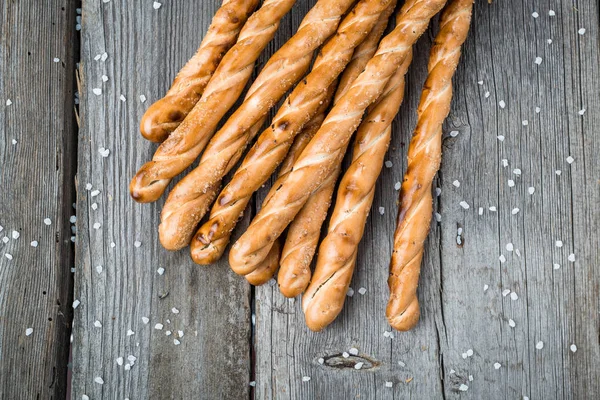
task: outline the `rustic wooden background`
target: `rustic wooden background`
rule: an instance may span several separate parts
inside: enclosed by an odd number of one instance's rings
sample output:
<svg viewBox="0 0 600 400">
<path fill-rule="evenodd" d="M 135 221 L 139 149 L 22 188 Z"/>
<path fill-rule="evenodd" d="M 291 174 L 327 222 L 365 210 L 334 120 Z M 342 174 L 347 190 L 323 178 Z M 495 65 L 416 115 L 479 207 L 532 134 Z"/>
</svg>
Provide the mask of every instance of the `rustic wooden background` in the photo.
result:
<svg viewBox="0 0 600 400">
<path fill-rule="evenodd" d="M 78 22 L 75 2 L 64 0 L 19 2 L 10 0 L 0 4 L 0 239 L 0 304 L 0 399 L 74 398 L 141 399 L 241 398 L 276 399 L 349 398 L 587 399 L 600 397 L 600 56 L 599 7 L 596 1 L 476 1 L 471 32 L 456 77 L 452 111 L 445 127 L 443 165 L 435 185 L 442 190 L 434 205 L 442 223 L 434 222 L 426 249 L 419 293 L 423 317 L 414 332 L 393 332 L 385 321 L 386 283 L 396 211 L 395 183 L 403 179 L 406 145 L 410 138 L 435 26 L 419 41 L 408 77 L 405 103 L 394 125 L 394 139 L 388 155 L 394 166 L 384 169 L 359 254 L 358 266 L 352 285 L 354 292 L 337 321 L 322 333 L 311 333 L 304 325 L 300 302 L 282 298 L 275 284 L 252 288 L 229 270 L 226 261 L 210 268 L 193 265 L 187 252 L 171 253 L 160 248 L 156 229 L 163 200 L 151 205 L 135 204 L 128 195 L 128 180 L 156 148 L 138 135 L 138 121 L 147 107 L 165 92 L 176 73 L 195 50 L 219 2 L 166 0 L 155 10 L 152 1 L 90 0 L 83 2 L 81 42 L 75 27 Z M 259 60 L 259 67 L 291 35 L 314 0 L 300 0 L 283 22 L 275 38 Z M 76 59 L 80 57 L 80 128 L 77 134 L 74 106 Z M 77 245 L 70 243 L 74 200 L 77 208 Z M 72 328 L 72 379 L 68 382 L 69 338 Z M 359 356 L 342 357 L 351 348 L 357 348 Z M 255 210 L 255 204 L 246 212 L 246 224 Z M 361 371 L 353 368 L 358 361 L 365 362 Z M 109 149 L 108 157 L 101 156 L 99 148 Z M 459 227 L 463 244 L 456 244 Z"/>
</svg>

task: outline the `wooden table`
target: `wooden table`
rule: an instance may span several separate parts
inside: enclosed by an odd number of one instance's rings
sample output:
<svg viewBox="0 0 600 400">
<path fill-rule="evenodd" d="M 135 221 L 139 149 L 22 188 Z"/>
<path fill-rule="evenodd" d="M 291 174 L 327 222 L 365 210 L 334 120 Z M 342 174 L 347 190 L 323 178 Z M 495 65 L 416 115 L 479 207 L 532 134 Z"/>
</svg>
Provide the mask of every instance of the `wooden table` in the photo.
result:
<svg viewBox="0 0 600 400">
<path fill-rule="evenodd" d="M 75 1 L 6 1 L 0 7 L 0 161 L 0 236 L 9 238 L 0 245 L 0 399 L 84 398 L 129 399 L 269 398 L 320 399 L 464 398 L 477 399 L 590 399 L 600 397 L 600 132 L 599 7 L 597 1 L 476 1 L 471 32 L 456 77 L 452 109 L 444 130 L 442 168 L 434 184 L 442 190 L 433 207 L 442 220 L 433 223 L 426 249 L 419 293 L 423 316 L 416 330 L 406 333 L 392 331 L 385 319 L 388 265 L 397 208 L 395 184 L 403 178 L 407 145 L 412 130 L 434 28 L 419 41 L 407 80 L 406 100 L 394 125 L 394 136 L 388 159 L 394 164 L 383 171 L 360 251 L 351 296 L 338 320 L 320 334 L 306 329 L 299 301 L 284 299 L 272 283 L 254 289 L 229 270 L 226 260 L 210 268 L 193 265 L 187 251 L 172 253 L 160 248 L 156 231 L 164 199 L 155 204 L 138 205 L 129 198 L 128 180 L 157 147 L 141 139 L 137 125 L 147 106 L 163 95 L 178 70 L 194 52 L 219 2 L 164 0 L 157 10 L 152 1 L 84 0 L 80 36 Z M 259 67 L 291 35 L 314 0 L 301 0 L 283 21 L 276 37 L 259 60 Z M 248 223 L 265 194 L 264 189 L 247 211 L 242 226 Z M 70 217 L 76 214 L 77 241 L 73 246 Z M 79 106 L 75 105 L 76 70 L 79 77 Z M 343 356 L 353 347 L 359 355 Z M 106 158 L 99 149 L 110 149 Z"/>
</svg>

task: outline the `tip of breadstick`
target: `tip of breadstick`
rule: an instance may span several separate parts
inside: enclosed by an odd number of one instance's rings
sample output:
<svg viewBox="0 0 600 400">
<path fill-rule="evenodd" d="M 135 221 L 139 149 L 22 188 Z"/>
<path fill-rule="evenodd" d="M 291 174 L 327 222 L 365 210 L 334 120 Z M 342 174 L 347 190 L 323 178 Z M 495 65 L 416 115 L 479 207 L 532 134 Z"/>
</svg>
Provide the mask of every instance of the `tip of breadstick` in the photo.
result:
<svg viewBox="0 0 600 400">
<path fill-rule="evenodd" d="M 395 329 L 399 331 L 408 331 L 414 328 L 417 324 L 419 320 L 420 316 L 420 310 L 418 301 L 416 299 L 403 311 L 398 311 L 394 310 L 395 306 L 389 301 L 386 313 L 387 319 L 390 325 Z"/>
</svg>

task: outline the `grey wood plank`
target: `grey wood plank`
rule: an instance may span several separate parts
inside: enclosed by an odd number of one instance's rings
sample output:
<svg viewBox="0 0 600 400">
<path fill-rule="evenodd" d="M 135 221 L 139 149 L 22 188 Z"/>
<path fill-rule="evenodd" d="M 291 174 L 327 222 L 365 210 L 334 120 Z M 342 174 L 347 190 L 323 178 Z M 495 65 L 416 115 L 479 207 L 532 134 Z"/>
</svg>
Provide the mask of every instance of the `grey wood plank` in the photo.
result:
<svg viewBox="0 0 600 400">
<path fill-rule="evenodd" d="M 394 184 L 402 179 L 407 144 L 416 120 L 415 112 L 425 76 L 428 46 L 436 29 L 418 43 L 408 79 L 406 99 L 396 123 L 389 157 L 394 167 L 383 171 L 360 251 L 352 287 L 356 291 L 337 320 L 321 334 L 312 333 L 304 326 L 300 302 L 283 299 L 275 284 L 256 288 L 256 397 L 261 398 L 499 398 L 590 398 L 600 394 L 598 290 L 600 258 L 598 162 L 596 157 L 600 136 L 596 129 L 600 115 L 598 88 L 598 5 L 593 2 L 563 3 L 545 1 L 533 3 L 476 2 L 472 27 L 455 80 L 455 93 L 450 117 L 445 125 L 443 163 L 436 185 L 443 190 L 434 207 L 442 216 L 442 223 L 433 223 L 424 258 L 419 295 L 423 315 L 415 331 L 395 334 L 393 340 L 382 335 L 390 329 L 385 320 L 386 280 L 397 207 Z M 376 368 L 355 371 L 351 362 L 333 367 L 317 363 L 320 356 L 337 362 L 350 347 L 356 347 L 361 355 L 380 362 Z M 462 246 L 457 243 L 458 227 L 462 229 Z M 463 200 L 471 206 L 467 211 L 458 204 Z M 363 297 L 356 292 L 359 287 L 368 289 Z M 570 155 L 576 160 L 572 165 L 565 160 Z M 577 260 L 573 263 L 567 260 L 573 252 Z M 534 64 L 537 56 L 543 58 L 540 66 Z M 393 388 L 384 387 L 386 381 L 393 382 Z M 377 212 L 380 206 L 386 210 L 383 216 Z M 586 31 L 584 35 L 576 33 L 582 26 Z M 562 240 L 563 247 L 556 247 L 555 241 Z M 583 117 L 577 112 L 586 107 Z"/>
<path fill-rule="evenodd" d="M 225 262 L 212 267 L 197 266 L 191 260 L 187 250 L 175 253 L 166 252 L 159 244 L 157 228 L 164 199 L 154 204 L 136 204 L 129 196 L 127 184 L 139 166 L 151 157 L 156 146 L 142 139 L 138 130 L 138 123 L 145 109 L 165 92 L 176 73 L 196 49 L 220 2 L 165 2 L 156 10 L 151 2 L 114 1 L 108 2 L 90 1 L 83 4 L 81 126 L 79 142 L 78 232 L 74 297 L 81 301 L 74 318 L 73 397 L 79 399 L 84 393 L 91 398 L 130 399 L 157 398 L 243 398 L 248 396 L 250 368 L 250 293 L 248 285 L 232 273 Z M 99 152 L 100 146 L 109 149 L 111 153 L 105 159 Z M 104 61 L 95 59 L 96 55 L 106 52 L 109 57 Z M 102 95 L 93 94 L 93 88 L 102 88 Z M 110 78 L 103 85 L 101 77 L 104 73 Z M 140 94 L 147 97 L 145 104 L 140 101 Z M 96 383 L 95 378 L 102 378 L 104 384 Z M 92 184 L 92 190 L 86 190 L 87 183 Z M 156 329 L 156 324 L 163 324 L 162 330 Z M 96 197 L 93 190 L 101 190 Z"/>
<path fill-rule="evenodd" d="M 66 394 L 67 368 L 71 319 L 71 299 L 73 255 L 69 219 L 73 213 L 76 138 L 75 120 L 73 111 L 75 83 L 75 4 L 65 0 L 50 2 L 3 2 L 0 6 L 0 166 L 0 236 L 3 240 L 0 244 L 0 399 L 64 398 Z M 51 225 L 43 223 L 47 217 Z M 35 240 L 37 247 L 30 245 Z"/>
</svg>

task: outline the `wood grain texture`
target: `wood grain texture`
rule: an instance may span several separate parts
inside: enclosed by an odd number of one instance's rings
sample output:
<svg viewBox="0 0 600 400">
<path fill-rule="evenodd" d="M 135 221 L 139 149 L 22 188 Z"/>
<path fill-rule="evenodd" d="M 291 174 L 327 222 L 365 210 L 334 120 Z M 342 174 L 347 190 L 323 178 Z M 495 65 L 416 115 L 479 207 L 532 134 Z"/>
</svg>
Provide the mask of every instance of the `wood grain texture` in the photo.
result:
<svg viewBox="0 0 600 400">
<path fill-rule="evenodd" d="M 408 76 L 406 100 L 397 119 L 388 158 L 394 167 L 384 169 L 362 243 L 352 288 L 354 292 L 337 321 L 320 334 L 311 333 L 304 325 L 300 302 L 284 299 L 275 285 L 256 288 L 256 398 L 356 398 L 407 398 L 578 399 L 596 397 L 600 392 L 599 304 L 600 262 L 600 165 L 598 158 L 600 103 L 598 96 L 598 5 L 591 2 L 561 3 L 544 1 L 536 3 L 476 2 L 472 28 L 456 77 L 452 111 L 445 126 L 442 169 L 435 183 L 442 191 L 433 208 L 442 215 L 442 223 L 433 222 L 425 253 L 419 295 L 423 315 L 415 331 L 384 336 L 390 329 L 383 314 L 388 293 L 386 281 L 397 208 L 394 184 L 402 178 L 406 165 L 404 153 L 417 118 L 415 112 L 425 76 L 428 49 L 436 29 L 421 39 L 415 50 L 415 59 Z M 342 357 L 352 347 L 359 349 L 359 357 Z M 358 361 L 366 363 L 359 372 L 353 368 Z M 465 200 L 471 208 L 464 210 L 458 203 Z M 368 290 L 362 297 L 357 291 L 362 286 Z M 572 165 L 566 161 L 568 155 L 576 159 Z M 370 359 L 379 365 L 368 369 Z M 460 227 L 462 244 L 456 242 Z M 556 247 L 555 241 L 562 240 L 563 247 Z M 574 252 L 576 262 L 567 261 Z M 586 107 L 583 117 L 577 112 Z"/>
<path fill-rule="evenodd" d="M 84 393 L 92 399 L 195 398 L 243 398 L 248 396 L 250 368 L 250 291 L 246 282 L 233 274 L 224 262 L 211 267 L 200 267 L 191 261 L 188 251 L 169 253 L 159 245 L 157 228 L 164 199 L 154 204 L 136 204 L 129 196 L 127 183 L 140 165 L 151 157 L 156 145 L 143 140 L 138 131 L 138 123 L 145 109 L 164 94 L 178 70 L 194 53 L 219 3 L 215 1 L 199 2 L 164 2 L 159 9 L 154 9 L 151 2 L 110 1 L 87 1 L 83 4 L 81 126 L 79 138 L 78 237 L 76 257 L 75 298 L 82 301 L 74 316 L 73 399 L 80 399 Z M 99 152 L 100 146 L 109 149 L 111 153 L 105 159 Z M 105 52 L 109 56 L 104 62 L 94 57 Z M 94 95 L 93 88 L 102 88 L 102 95 Z M 105 83 L 100 79 L 104 73 L 110 79 Z M 147 97 L 145 104 L 140 101 L 140 94 Z M 101 190 L 95 198 L 92 190 Z M 88 182 L 94 187 L 86 191 Z"/>
<path fill-rule="evenodd" d="M 0 237 L 10 240 L 0 242 L 0 399 L 42 399 L 64 398 L 66 394 L 70 328 L 72 315 L 70 303 L 72 282 L 73 251 L 68 217 L 73 214 L 76 137 L 73 108 L 74 100 L 75 10 L 74 2 L 66 1 L 41 2 L 25 2 L 5 1 L 0 6 L 0 188 Z M 30 335 L 25 334 L 28 328 L 34 329 Z M 37 248 L 29 245 L 36 240 Z M 48 217 L 51 225 L 43 223 Z"/>
</svg>

